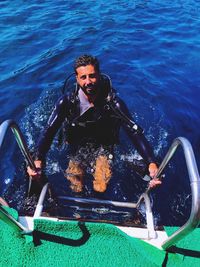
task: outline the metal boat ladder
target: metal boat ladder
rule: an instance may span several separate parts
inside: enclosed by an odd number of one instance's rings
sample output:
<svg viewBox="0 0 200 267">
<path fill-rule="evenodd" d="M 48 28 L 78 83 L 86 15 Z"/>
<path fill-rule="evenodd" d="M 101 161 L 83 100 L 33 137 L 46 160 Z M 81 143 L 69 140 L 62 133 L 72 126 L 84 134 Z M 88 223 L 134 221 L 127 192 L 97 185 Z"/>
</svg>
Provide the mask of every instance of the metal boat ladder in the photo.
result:
<svg viewBox="0 0 200 267">
<path fill-rule="evenodd" d="M 172 246 L 185 236 L 195 229 L 199 225 L 200 221 L 200 179 L 195 158 L 192 147 L 190 143 L 186 138 L 182 137 L 177 137 L 173 142 L 162 162 L 157 173 L 156 178 L 160 177 L 164 169 L 175 153 L 178 147 L 182 146 L 184 155 L 189 176 L 192 195 L 192 206 L 190 216 L 187 222 L 161 244 L 161 247 L 166 250 Z M 113 201 L 109 200 L 89 199 L 83 198 L 75 198 L 63 196 L 62 199 L 69 201 L 74 201 L 80 203 L 99 204 L 112 205 L 117 207 L 138 208 L 143 201 L 144 201 L 146 208 L 146 215 L 148 234 L 149 239 L 153 239 L 156 238 L 156 232 L 154 227 L 154 223 L 150 200 L 149 195 L 150 188 L 148 187 L 146 191 L 141 195 L 136 203 L 124 202 Z M 8 129 L 11 129 L 13 133 L 21 151 L 27 163 L 31 168 L 35 169 L 35 166 L 30 154 L 24 138 L 19 128 L 15 122 L 11 120 L 5 120 L 0 126 L 0 150 L 4 140 Z M 24 234 L 30 234 L 31 229 L 25 227 L 12 217 L 4 208 L 0 206 L 0 218 L 10 225 Z M 35 211 L 33 218 L 37 218 L 41 216 L 43 208 L 43 204 L 46 194 L 48 187 L 48 182 L 42 189 Z"/>
</svg>

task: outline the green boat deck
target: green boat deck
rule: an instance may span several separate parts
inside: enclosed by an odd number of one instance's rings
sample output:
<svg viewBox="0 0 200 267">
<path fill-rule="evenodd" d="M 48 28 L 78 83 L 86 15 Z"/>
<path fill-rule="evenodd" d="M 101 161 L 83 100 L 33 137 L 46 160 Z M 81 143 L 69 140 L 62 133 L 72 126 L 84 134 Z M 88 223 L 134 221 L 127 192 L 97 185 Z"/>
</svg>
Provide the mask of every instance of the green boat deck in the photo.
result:
<svg viewBox="0 0 200 267">
<path fill-rule="evenodd" d="M 9 226 L 4 222 L 0 220 L 0 226 L 1 232 L 0 237 L 1 247 L 0 260 L 1 266 L 15 266 L 19 267 L 30 266 L 56 266 L 63 267 L 67 266 L 86 267 L 105 267 L 109 266 L 116 267 L 127 266 L 125 267 L 142 266 L 200 266 L 200 244 L 199 240 L 200 234 L 200 228 L 195 229 L 191 234 L 178 243 L 173 252 L 167 252 L 156 248 L 139 239 L 133 238 L 121 231 L 114 225 L 102 223 L 82 223 L 74 221 L 66 221 L 58 222 L 41 219 L 34 220 L 34 231 L 32 236 L 23 236 Z M 16 211 L 8 208 L 7 209 L 16 219 L 18 215 Z M 176 230 L 176 228 L 169 227 L 165 230 L 170 234 Z"/>
</svg>

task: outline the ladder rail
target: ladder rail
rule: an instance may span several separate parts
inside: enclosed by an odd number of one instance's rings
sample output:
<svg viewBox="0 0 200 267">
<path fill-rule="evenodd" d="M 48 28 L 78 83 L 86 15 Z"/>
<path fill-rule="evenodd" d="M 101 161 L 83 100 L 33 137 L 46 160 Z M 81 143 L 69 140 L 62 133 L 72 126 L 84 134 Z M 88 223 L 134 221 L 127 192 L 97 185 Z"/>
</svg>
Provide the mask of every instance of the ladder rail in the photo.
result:
<svg viewBox="0 0 200 267">
<path fill-rule="evenodd" d="M 170 160 L 173 156 L 177 149 L 177 148 L 181 146 L 183 148 L 187 169 L 189 175 L 192 197 L 192 206 L 190 216 L 186 223 L 176 231 L 166 240 L 161 244 L 162 248 L 166 250 L 167 249 L 172 246 L 184 237 L 191 232 L 199 225 L 200 221 L 200 178 L 195 158 L 194 153 L 192 147 L 190 143 L 186 138 L 182 137 L 177 137 L 174 141 L 168 151 L 159 168 L 156 178 L 158 178 Z M 151 189 L 147 188 L 147 193 Z"/>
<path fill-rule="evenodd" d="M 0 150 L 4 142 L 4 140 L 8 130 L 11 129 L 13 133 L 19 147 L 28 165 L 34 170 L 36 170 L 34 162 L 30 154 L 24 138 L 17 124 L 12 120 L 5 120 L 0 126 Z"/>
<path fill-rule="evenodd" d="M 25 227 L 14 218 L 0 205 L 0 219 L 6 223 L 6 224 L 10 225 L 13 229 L 22 234 L 30 235 L 32 232 L 32 230 L 28 228 Z"/>
<path fill-rule="evenodd" d="M 30 154 L 24 138 L 17 124 L 12 120 L 5 120 L 0 126 L 0 150 L 3 144 L 7 133 L 9 129 L 11 129 L 13 133 L 19 147 L 28 165 L 34 170 L 35 170 L 35 165 L 33 160 Z M 31 232 L 31 230 L 27 228 L 26 228 L 16 220 L 8 213 L 2 208 L 0 206 L 0 217 L 3 221 L 7 223 L 14 229 L 18 231 L 22 232 L 22 234 L 30 234 Z"/>
</svg>

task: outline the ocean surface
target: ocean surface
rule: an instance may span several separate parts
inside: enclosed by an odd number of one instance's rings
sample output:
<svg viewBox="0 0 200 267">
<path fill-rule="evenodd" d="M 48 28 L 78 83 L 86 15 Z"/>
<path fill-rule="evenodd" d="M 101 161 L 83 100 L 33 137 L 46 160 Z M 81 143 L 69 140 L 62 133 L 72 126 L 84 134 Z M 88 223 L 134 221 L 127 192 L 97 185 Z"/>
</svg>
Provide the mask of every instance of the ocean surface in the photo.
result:
<svg viewBox="0 0 200 267">
<path fill-rule="evenodd" d="M 163 1 L 126 1 L 120 0 L 100 1 L 59 1 L 25 1 L 0 1 L 0 30 L 1 34 L 0 51 L 0 123 L 8 119 L 12 119 L 18 123 L 31 150 L 33 150 L 39 136 L 39 132 L 44 127 L 54 103 L 61 94 L 61 89 L 67 76 L 73 72 L 74 59 L 82 54 L 91 54 L 97 56 L 100 62 L 102 72 L 107 74 L 111 77 L 113 85 L 121 98 L 125 101 L 135 120 L 144 128 L 146 137 L 153 147 L 156 155 L 161 162 L 173 140 L 180 135 L 186 138 L 192 143 L 198 167 L 200 167 L 200 62 L 200 1 L 185 0 Z M 191 195 L 188 174 L 181 148 L 177 153 L 165 171 L 165 175 L 162 186 L 152 192 L 152 200 L 154 204 L 154 211 L 158 220 L 169 225 L 175 225 L 184 223 L 190 214 L 191 202 Z M 3 196 L 10 186 L 15 183 L 14 190 L 10 191 L 10 204 L 19 206 L 22 200 L 23 182 L 25 178 L 23 160 L 12 134 L 9 132 L 0 152 L 0 192 Z M 122 133 L 121 142 L 122 149 L 117 151 L 118 172 L 110 190 L 103 198 L 124 201 L 132 201 L 146 185 L 141 179 L 132 178 L 129 164 L 136 155 L 134 149 Z M 47 163 L 47 174 L 51 183 L 56 190 L 71 195 L 62 173 L 66 169 L 67 148 L 59 148 L 55 140 L 49 153 Z M 88 189 L 87 194 L 93 196 L 92 190 Z"/>
</svg>

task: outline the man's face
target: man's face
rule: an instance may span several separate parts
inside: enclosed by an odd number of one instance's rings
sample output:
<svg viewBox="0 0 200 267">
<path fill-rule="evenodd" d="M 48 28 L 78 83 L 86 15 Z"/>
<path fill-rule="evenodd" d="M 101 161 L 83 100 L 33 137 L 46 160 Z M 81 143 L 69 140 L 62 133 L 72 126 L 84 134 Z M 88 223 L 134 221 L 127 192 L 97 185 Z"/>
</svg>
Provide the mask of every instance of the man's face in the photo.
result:
<svg viewBox="0 0 200 267">
<path fill-rule="evenodd" d="M 83 66 L 76 68 L 77 74 L 76 76 L 77 82 L 82 89 L 86 95 L 91 96 L 95 95 L 97 92 L 99 80 L 99 72 L 94 69 L 96 68 L 92 65 L 86 65 L 88 66 Z"/>
</svg>

